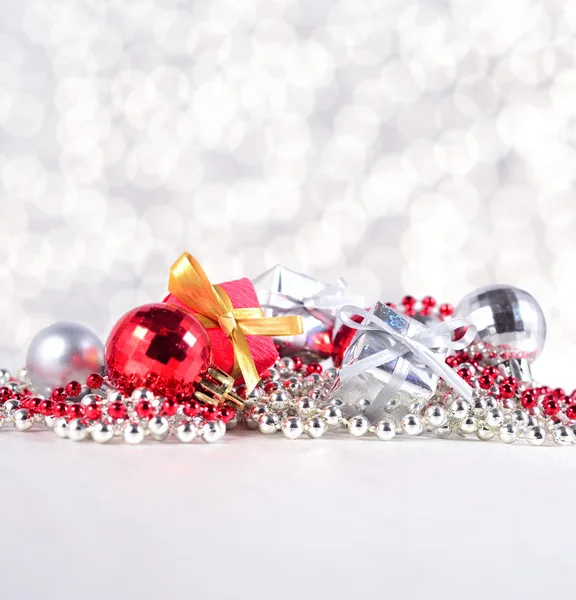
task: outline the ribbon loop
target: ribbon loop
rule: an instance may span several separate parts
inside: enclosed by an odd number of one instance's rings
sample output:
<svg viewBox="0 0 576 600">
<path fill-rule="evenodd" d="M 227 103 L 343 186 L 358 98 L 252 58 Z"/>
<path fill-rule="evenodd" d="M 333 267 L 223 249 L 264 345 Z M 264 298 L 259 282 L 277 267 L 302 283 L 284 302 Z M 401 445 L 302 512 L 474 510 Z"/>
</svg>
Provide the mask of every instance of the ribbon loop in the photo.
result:
<svg viewBox="0 0 576 600">
<path fill-rule="evenodd" d="M 235 379 L 241 374 L 244 378 L 248 392 L 255 388 L 260 379 L 247 341 L 247 335 L 266 336 L 299 335 L 303 331 L 301 316 L 288 316 L 265 319 L 261 307 L 235 309 L 228 295 L 221 286 L 211 284 L 205 272 L 193 256 L 184 252 L 173 265 L 170 271 L 168 288 L 171 294 L 191 310 L 206 328 L 220 328 L 228 338 L 233 346 L 235 363 L 232 375 Z"/>
<path fill-rule="evenodd" d="M 328 320 L 323 311 L 334 312 L 344 305 L 348 305 L 364 302 L 363 297 L 357 296 L 345 296 L 344 293 L 347 286 L 346 281 L 339 277 L 334 284 L 327 285 L 318 292 L 312 295 L 304 297 L 299 297 L 281 292 L 273 292 L 266 295 L 263 305 L 267 308 L 281 309 L 284 312 L 291 311 L 299 309 L 304 310 L 320 320 Z"/>
<path fill-rule="evenodd" d="M 373 313 L 348 304 L 340 310 L 339 315 L 342 322 L 351 328 L 360 331 L 372 331 L 388 336 L 394 342 L 390 347 L 343 367 L 340 372 L 340 378 L 344 381 L 397 359 L 396 366 L 386 386 L 380 393 L 375 402 L 380 406 L 395 395 L 401 388 L 408 375 L 411 359 L 405 355 L 412 354 L 412 362 L 417 361 L 430 369 L 433 373 L 442 378 L 466 399 L 472 400 L 472 388 L 447 365 L 442 357 L 437 354 L 437 350 L 457 350 L 465 348 L 474 340 L 477 331 L 475 326 L 463 319 L 454 318 L 429 327 L 423 326 L 416 331 L 410 331 L 410 323 L 409 319 L 387 307 L 388 322 Z M 454 332 L 466 327 L 466 332 L 458 339 L 454 341 Z M 354 314 L 364 318 L 360 324 L 351 319 Z"/>
</svg>

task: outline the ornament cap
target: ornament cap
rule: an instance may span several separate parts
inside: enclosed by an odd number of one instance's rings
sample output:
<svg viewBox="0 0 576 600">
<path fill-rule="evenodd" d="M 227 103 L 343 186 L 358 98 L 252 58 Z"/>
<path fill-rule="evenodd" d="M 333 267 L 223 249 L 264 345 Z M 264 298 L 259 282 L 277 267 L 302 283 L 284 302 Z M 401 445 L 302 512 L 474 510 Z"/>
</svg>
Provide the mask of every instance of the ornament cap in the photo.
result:
<svg viewBox="0 0 576 600">
<path fill-rule="evenodd" d="M 209 367 L 198 384 L 194 397 L 198 400 L 205 403 L 216 406 L 228 405 L 236 410 L 242 410 L 244 406 L 244 402 L 240 396 L 233 391 L 234 382 L 234 378 L 217 367 Z"/>
</svg>

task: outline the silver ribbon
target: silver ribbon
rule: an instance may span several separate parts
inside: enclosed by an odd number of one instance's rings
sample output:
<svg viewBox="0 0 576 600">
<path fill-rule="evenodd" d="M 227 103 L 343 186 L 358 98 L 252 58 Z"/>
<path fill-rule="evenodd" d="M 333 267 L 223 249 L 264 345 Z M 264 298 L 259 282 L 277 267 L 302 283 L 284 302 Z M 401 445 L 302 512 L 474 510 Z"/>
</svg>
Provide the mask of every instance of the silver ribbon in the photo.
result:
<svg viewBox="0 0 576 600">
<path fill-rule="evenodd" d="M 334 284 L 328 285 L 317 293 L 311 296 L 300 298 L 278 292 L 270 292 L 264 302 L 261 302 L 263 308 L 273 308 L 278 311 L 286 312 L 299 309 L 307 311 L 315 317 L 321 320 L 326 320 L 326 315 L 323 311 L 335 311 L 344 305 L 349 305 L 363 301 L 363 297 L 353 296 L 344 296 L 343 293 L 347 286 L 346 282 L 341 277 Z"/>
<path fill-rule="evenodd" d="M 476 327 L 464 319 L 456 318 L 444 321 L 431 327 L 422 329 L 412 334 L 408 331 L 403 333 L 395 329 L 394 318 L 389 324 L 372 313 L 358 307 L 347 305 L 340 309 L 339 316 L 343 323 L 356 330 L 379 332 L 393 339 L 395 343 L 389 348 L 375 353 L 352 364 L 342 367 L 339 378 L 344 381 L 397 359 L 396 365 L 390 379 L 369 408 L 378 410 L 385 407 L 387 403 L 401 388 L 408 375 L 411 365 L 405 355 L 411 353 L 416 360 L 425 365 L 452 387 L 464 398 L 471 401 L 473 389 L 451 368 L 446 364 L 444 358 L 433 352 L 434 349 L 460 350 L 469 345 L 476 336 Z M 452 340 L 455 330 L 466 327 L 466 333 L 456 341 Z M 402 315 L 391 310 L 399 318 L 395 323 L 399 326 L 407 319 Z M 361 324 L 352 320 L 349 315 L 358 315 L 364 319 Z"/>
</svg>

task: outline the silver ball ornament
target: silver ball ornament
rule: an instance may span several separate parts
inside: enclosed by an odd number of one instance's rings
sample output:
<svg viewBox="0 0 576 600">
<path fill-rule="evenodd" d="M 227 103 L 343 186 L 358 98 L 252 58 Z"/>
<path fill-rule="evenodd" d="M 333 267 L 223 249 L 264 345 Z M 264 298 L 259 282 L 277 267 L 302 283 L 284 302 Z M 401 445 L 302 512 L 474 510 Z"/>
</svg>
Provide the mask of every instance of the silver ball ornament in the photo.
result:
<svg viewBox="0 0 576 600">
<path fill-rule="evenodd" d="M 104 373 L 105 353 L 103 343 L 93 331 L 81 324 L 68 322 L 60 322 L 52 325 L 40 331 L 33 339 L 28 349 L 26 360 L 27 375 L 34 389 L 41 394 L 48 397 L 54 388 L 63 387 L 72 380 L 83 382 L 90 373 Z"/>
<path fill-rule="evenodd" d="M 5 385 L 9 382 L 11 378 L 11 374 L 8 370 L 4 369 L 0 369 L 0 386 L 4 386 Z"/>
<path fill-rule="evenodd" d="M 296 405 L 296 409 L 299 415 L 305 416 L 309 414 L 316 409 L 317 405 L 315 401 L 308 397 L 302 397 L 297 401 Z"/>
<path fill-rule="evenodd" d="M 495 434 L 494 433 L 493 429 L 485 425 L 481 425 L 478 429 L 477 428 L 476 435 L 480 440 L 484 441 L 488 441 L 493 438 Z"/>
<path fill-rule="evenodd" d="M 462 420 L 469 415 L 471 407 L 470 403 L 468 401 L 461 398 L 457 398 L 451 402 L 448 408 L 451 416 L 456 420 Z"/>
<path fill-rule="evenodd" d="M 305 431 L 308 436 L 313 439 L 317 439 L 321 437 L 326 432 L 327 428 L 326 422 L 322 418 L 318 416 L 313 416 L 306 421 L 305 426 Z"/>
<path fill-rule="evenodd" d="M 3 412 L 6 417 L 12 417 L 13 413 L 20 407 L 20 401 L 16 399 L 12 399 L 5 402 L 2 408 Z"/>
<path fill-rule="evenodd" d="M 423 432 L 423 428 L 421 420 L 418 415 L 411 414 L 407 414 L 402 418 L 401 423 L 402 430 L 409 436 L 418 436 Z"/>
<path fill-rule="evenodd" d="M 375 430 L 375 434 L 377 438 L 383 441 L 390 441 L 395 437 L 396 433 L 396 426 L 394 421 L 390 419 L 383 419 L 377 423 Z"/>
<path fill-rule="evenodd" d="M 322 416 L 330 429 L 334 429 L 338 427 L 342 418 L 342 413 L 341 409 L 335 406 L 331 406 L 329 405 L 322 410 Z"/>
<path fill-rule="evenodd" d="M 546 439 L 546 432 L 544 428 L 538 425 L 533 426 L 528 428 L 526 438 L 529 444 L 535 446 L 539 446 L 545 443 Z"/>
<path fill-rule="evenodd" d="M 472 416 L 473 415 L 469 415 L 459 422 L 458 429 L 458 433 L 463 437 L 471 434 L 476 432 L 479 426 L 476 417 Z"/>
<path fill-rule="evenodd" d="M 559 445 L 566 446 L 571 445 L 574 441 L 574 434 L 570 428 L 564 425 L 559 425 L 552 430 L 554 442 Z"/>
<path fill-rule="evenodd" d="M 162 441 L 169 435 L 170 429 L 169 421 L 163 416 L 158 415 L 151 418 L 148 424 L 148 428 L 153 439 L 157 441 Z"/>
<path fill-rule="evenodd" d="M 477 327 L 477 339 L 499 348 L 505 349 L 511 358 L 525 358 L 529 360 L 535 359 L 541 353 L 546 337 L 546 322 L 542 309 L 534 298 L 528 292 L 512 286 L 504 285 L 493 285 L 476 290 L 465 297 L 456 308 L 455 315 L 466 319 Z"/>
<path fill-rule="evenodd" d="M 226 431 L 226 426 L 223 421 L 217 419 L 217 420 L 205 422 L 201 429 L 201 435 L 204 441 L 208 443 L 212 443 L 218 441 L 225 435 Z"/>
<path fill-rule="evenodd" d="M 145 433 L 143 427 L 139 423 L 135 422 L 129 422 L 124 428 L 123 433 L 124 441 L 128 444 L 135 445 L 140 443 L 143 441 Z"/>
<path fill-rule="evenodd" d="M 64 439 L 68 437 L 68 428 L 69 430 L 68 422 L 66 418 L 62 417 L 57 420 L 54 425 L 54 431 L 57 436 Z"/>
<path fill-rule="evenodd" d="M 80 419 L 71 419 L 68 424 L 68 438 L 74 441 L 83 441 L 89 434 L 88 429 Z"/>
<path fill-rule="evenodd" d="M 281 427 L 283 433 L 286 438 L 293 440 L 297 439 L 302 433 L 304 429 L 301 420 L 297 417 L 289 417 L 282 422 Z"/>
<path fill-rule="evenodd" d="M 449 437 L 452 432 L 452 425 L 448 422 L 434 429 L 434 435 L 439 438 L 442 439 Z"/>
<path fill-rule="evenodd" d="M 499 434 L 500 440 L 505 443 L 514 443 L 518 439 L 519 433 L 517 427 L 512 423 L 504 423 L 500 429 Z"/>
<path fill-rule="evenodd" d="M 95 423 L 92 429 L 91 434 L 94 441 L 98 443 L 106 443 L 110 441 L 114 436 L 114 429 L 112 424 L 105 421 Z"/>
<path fill-rule="evenodd" d="M 441 426 L 445 423 L 447 419 L 447 415 L 444 407 L 438 404 L 432 404 L 427 407 L 425 413 L 426 421 L 431 427 L 436 428 Z"/>
<path fill-rule="evenodd" d="M 504 418 L 502 411 L 496 408 L 495 408 L 488 411 L 485 416 L 485 421 L 488 426 L 494 428 L 500 427 L 503 424 Z"/>
<path fill-rule="evenodd" d="M 267 434 L 274 434 L 278 429 L 280 425 L 280 420 L 277 414 L 273 413 L 265 413 L 260 416 L 258 423 L 259 423 L 259 429 L 262 433 Z"/>
<path fill-rule="evenodd" d="M 20 431 L 26 431 L 30 429 L 33 425 L 33 420 L 28 410 L 21 408 L 15 411 L 13 415 L 13 419 L 15 428 Z"/>
<path fill-rule="evenodd" d="M 367 418 L 362 415 L 357 415 L 349 419 L 348 427 L 350 434 L 356 437 L 360 437 L 368 431 L 369 427 L 369 422 Z"/>
<path fill-rule="evenodd" d="M 178 439 L 181 443 L 190 443 L 197 437 L 198 433 L 198 429 L 193 423 L 188 421 L 184 421 L 177 427 L 176 431 L 176 435 Z"/>
</svg>

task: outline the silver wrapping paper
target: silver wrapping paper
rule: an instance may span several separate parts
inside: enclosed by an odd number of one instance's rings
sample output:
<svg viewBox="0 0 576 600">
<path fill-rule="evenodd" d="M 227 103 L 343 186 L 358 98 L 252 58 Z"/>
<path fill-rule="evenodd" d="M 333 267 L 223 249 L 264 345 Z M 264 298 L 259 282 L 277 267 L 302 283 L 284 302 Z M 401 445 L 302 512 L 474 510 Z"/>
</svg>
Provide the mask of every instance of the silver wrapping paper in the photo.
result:
<svg viewBox="0 0 576 600">
<path fill-rule="evenodd" d="M 411 353 L 403 357 L 411 364 L 406 377 L 400 389 L 390 401 L 383 405 L 377 401 L 379 394 L 388 384 L 396 366 L 398 358 L 344 381 L 338 379 L 330 395 L 331 398 L 340 397 L 344 403 L 343 412 L 346 417 L 365 411 L 365 415 L 373 424 L 386 417 L 397 416 L 401 409 L 414 401 L 426 402 L 435 393 L 439 377 Z M 347 366 L 378 352 L 392 347 L 396 342 L 383 331 L 358 331 L 352 341 L 344 356 L 343 366 Z M 411 336 L 427 328 L 423 323 L 394 311 L 378 301 L 371 310 L 376 316 L 393 326 L 400 333 Z M 443 360 L 447 354 L 446 350 L 435 351 Z M 370 403 L 367 409 L 366 402 Z"/>
<path fill-rule="evenodd" d="M 280 348 L 280 354 L 284 356 L 300 354 L 319 359 L 325 359 L 331 355 L 333 346 L 333 336 L 339 325 L 337 318 L 338 311 L 343 305 L 351 303 L 363 305 L 363 297 L 345 296 L 346 284 L 341 278 L 334 284 L 329 284 L 282 266 L 278 265 L 252 280 L 252 282 L 266 317 L 273 317 L 291 315 L 301 315 L 303 323 L 303 333 L 296 336 L 273 338 Z"/>
</svg>

